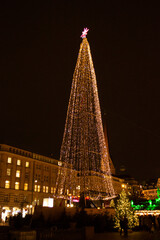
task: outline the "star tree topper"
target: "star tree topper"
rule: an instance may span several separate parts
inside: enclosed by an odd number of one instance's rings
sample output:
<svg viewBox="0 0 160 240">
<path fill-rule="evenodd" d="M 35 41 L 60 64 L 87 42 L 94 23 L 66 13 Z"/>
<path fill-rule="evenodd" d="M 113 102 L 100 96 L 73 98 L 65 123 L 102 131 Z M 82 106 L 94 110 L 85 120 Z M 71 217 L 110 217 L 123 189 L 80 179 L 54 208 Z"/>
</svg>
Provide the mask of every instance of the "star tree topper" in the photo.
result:
<svg viewBox="0 0 160 240">
<path fill-rule="evenodd" d="M 88 28 L 84 28 L 83 32 L 82 33 L 81 38 L 86 38 L 86 36 L 89 30 Z"/>
</svg>

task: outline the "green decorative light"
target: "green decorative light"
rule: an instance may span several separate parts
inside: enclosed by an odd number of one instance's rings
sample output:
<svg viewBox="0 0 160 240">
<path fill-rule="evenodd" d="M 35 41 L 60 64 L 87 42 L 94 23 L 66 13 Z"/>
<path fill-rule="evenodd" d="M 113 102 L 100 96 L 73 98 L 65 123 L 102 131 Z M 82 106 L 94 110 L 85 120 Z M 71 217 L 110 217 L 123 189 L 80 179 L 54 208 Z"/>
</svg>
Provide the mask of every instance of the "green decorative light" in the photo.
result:
<svg viewBox="0 0 160 240">
<path fill-rule="evenodd" d="M 158 198 L 154 200 L 149 199 L 151 200 L 149 200 L 142 203 L 144 204 L 136 204 L 138 205 L 133 204 L 133 200 L 131 200 L 131 207 L 135 210 L 151 210 L 160 209 L 160 198 Z"/>
<path fill-rule="evenodd" d="M 131 202 L 131 207 L 134 207 L 134 203 L 132 199 Z"/>
</svg>

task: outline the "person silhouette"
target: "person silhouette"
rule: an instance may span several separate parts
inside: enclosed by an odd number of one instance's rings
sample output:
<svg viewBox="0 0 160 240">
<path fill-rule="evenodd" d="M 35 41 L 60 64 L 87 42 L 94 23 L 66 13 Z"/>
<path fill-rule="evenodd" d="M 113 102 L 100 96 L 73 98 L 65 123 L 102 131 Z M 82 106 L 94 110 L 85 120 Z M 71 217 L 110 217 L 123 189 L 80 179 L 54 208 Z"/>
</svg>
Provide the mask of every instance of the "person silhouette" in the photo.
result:
<svg viewBox="0 0 160 240">
<path fill-rule="evenodd" d="M 124 219 L 121 215 L 120 220 L 120 236 L 121 236 L 124 229 Z"/>
<path fill-rule="evenodd" d="M 124 216 L 123 225 L 124 223 L 124 236 L 127 237 L 128 235 L 128 220 L 126 216 Z"/>
</svg>

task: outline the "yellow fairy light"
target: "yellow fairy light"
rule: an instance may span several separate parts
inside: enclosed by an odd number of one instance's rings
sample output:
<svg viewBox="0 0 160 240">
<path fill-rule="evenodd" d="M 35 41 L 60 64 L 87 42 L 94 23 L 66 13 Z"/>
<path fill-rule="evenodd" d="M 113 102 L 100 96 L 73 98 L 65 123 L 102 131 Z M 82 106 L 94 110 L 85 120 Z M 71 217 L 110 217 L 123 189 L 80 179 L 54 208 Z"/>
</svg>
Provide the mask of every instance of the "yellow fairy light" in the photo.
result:
<svg viewBox="0 0 160 240">
<path fill-rule="evenodd" d="M 67 188 L 71 194 L 79 195 L 84 192 L 84 196 L 88 196 L 93 199 L 106 199 L 111 198 L 115 195 L 113 187 L 111 173 L 109 163 L 109 153 L 105 141 L 102 123 L 100 107 L 95 73 L 89 44 L 85 35 L 81 44 L 73 78 L 69 102 L 65 127 L 60 155 L 60 161 L 63 165 L 58 167 L 61 168 L 61 174 L 58 175 L 56 185 L 56 195 L 59 197 L 67 197 Z"/>
</svg>

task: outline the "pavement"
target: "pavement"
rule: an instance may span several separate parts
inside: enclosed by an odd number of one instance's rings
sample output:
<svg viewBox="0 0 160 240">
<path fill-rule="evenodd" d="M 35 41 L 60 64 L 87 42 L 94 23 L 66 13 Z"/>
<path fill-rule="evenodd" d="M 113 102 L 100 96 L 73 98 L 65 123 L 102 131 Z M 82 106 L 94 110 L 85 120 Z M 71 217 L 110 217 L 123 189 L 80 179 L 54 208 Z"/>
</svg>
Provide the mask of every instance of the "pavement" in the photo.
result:
<svg viewBox="0 0 160 240">
<path fill-rule="evenodd" d="M 93 240 L 126 240 L 124 239 L 129 240 L 160 240 L 160 232 L 156 232 L 152 233 L 146 232 L 142 231 L 144 232 L 129 232 L 127 237 L 121 236 L 120 237 L 120 233 L 116 232 L 106 233 L 108 232 L 104 233 L 96 233 L 94 236 Z"/>
</svg>

